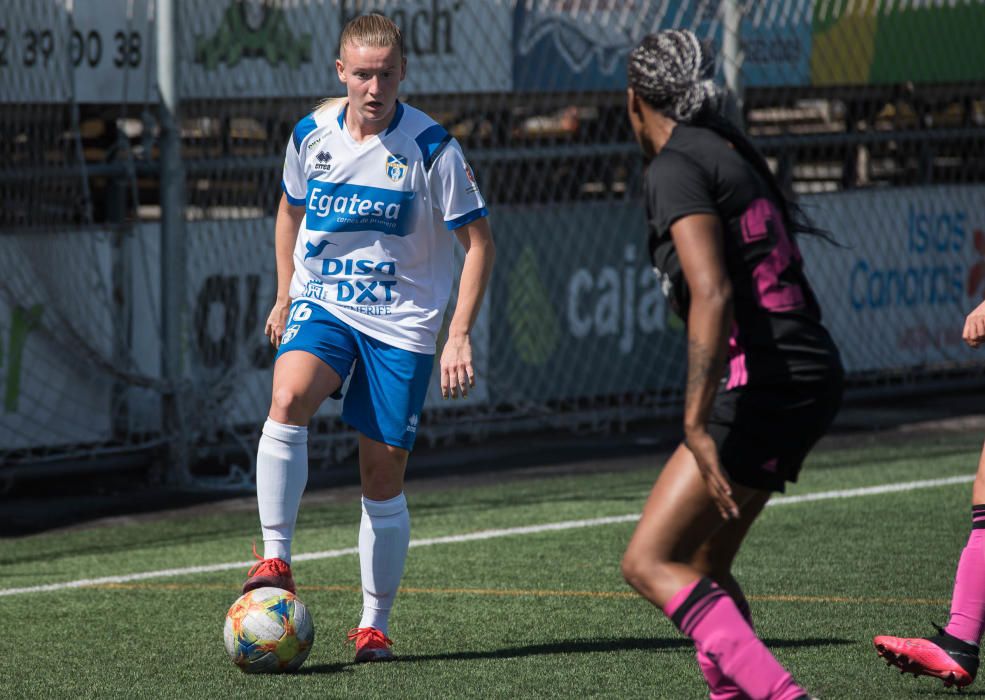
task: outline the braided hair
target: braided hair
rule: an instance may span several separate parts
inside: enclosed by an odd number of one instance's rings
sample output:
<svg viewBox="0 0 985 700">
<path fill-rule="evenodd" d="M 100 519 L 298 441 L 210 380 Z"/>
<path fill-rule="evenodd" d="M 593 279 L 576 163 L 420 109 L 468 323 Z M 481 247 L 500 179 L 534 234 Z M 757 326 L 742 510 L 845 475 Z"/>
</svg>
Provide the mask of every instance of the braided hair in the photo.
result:
<svg viewBox="0 0 985 700">
<path fill-rule="evenodd" d="M 707 109 L 718 109 L 725 92 L 713 82 L 714 62 L 713 55 L 709 45 L 698 40 L 693 32 L 686 30 L 666 30 L 655 34 L 647 35 L 629 55 L 628 68 L 629 85 L 649 104 L 675 121 L 689 123 L 701 112 Z"/>
<path fill-rule="evenodd" d="M 628 83 L 635 93 L 653 108 L 678 122 L 711 129 L 734 146 L 743 158 L 752 165 L 767 184 L 780 208 L 788 231 L 818 235 L 830 241 L 829 233 L 811 224 L 800 207 L 785 194 L 763 156 L 740 129 L 722 114 L 728 102 L 728 91 L 713 81 L 715 62 L 711 45 L 698 39 L 691 30 L 668 29 L 646 36 L 628 56 Z"/>
</svg>

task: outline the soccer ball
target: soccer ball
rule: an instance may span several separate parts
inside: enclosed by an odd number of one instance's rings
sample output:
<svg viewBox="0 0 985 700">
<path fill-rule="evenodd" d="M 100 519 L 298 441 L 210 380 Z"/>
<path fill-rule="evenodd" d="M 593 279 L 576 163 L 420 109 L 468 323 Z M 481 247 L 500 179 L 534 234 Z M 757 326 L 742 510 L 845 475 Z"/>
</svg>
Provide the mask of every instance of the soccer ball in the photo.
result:
<svg viewBox="0 0 985 700">
<path fill-rule="evenodd" d="M 248 592 L 239 598 L 230 608 L 227 614 L 224 627 L 225 648 L 233 662 L 245 673 L 267 673 L 290 672 L 297 670 L 308 657 L 314 638 L 314 626 L 311 616 L 301 601 L 293 594 L 286 590 L 272 587 L 262 587 Z"/>
</svg>

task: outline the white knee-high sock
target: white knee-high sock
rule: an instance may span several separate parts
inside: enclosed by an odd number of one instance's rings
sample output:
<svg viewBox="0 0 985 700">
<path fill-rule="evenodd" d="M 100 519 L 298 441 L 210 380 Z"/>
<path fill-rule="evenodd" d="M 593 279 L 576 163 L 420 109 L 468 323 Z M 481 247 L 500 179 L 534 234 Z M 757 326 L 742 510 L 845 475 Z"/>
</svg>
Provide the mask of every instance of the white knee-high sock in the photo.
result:
<svg viewBox="0 0 985 700">
<path fill-rule="evenodd" d="M 410 520 L 405 497 L 402 493 L 394 498 L 379 502 L 362 497 L 362 516 L 359 535 L 359 553 L 364 606 L 360 627 L 373 627 L 388 634 L 388 619 L 402 576 L 410 539 Z"/>
<path fill-rule="evenodd" d="M 256 473 L 258 507 L 264 544 L 264 559 L 279 558 L 290 563 L 291 542 L 302 494 L 305 488 L 308 474 L 307 427 L 282 424 L 268 418 L 264 425 L 258 451 Z"/>
</svg>

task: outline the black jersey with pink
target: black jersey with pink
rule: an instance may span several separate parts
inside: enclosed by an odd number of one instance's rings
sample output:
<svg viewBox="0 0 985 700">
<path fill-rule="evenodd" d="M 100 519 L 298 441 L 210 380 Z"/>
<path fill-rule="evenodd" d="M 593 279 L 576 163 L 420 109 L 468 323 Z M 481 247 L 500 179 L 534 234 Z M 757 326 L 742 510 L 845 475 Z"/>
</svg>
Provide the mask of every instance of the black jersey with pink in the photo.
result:
<svg viewBox="0 0 985 700">
<path fill-rule="evenodd" d="M 800 253 L 769 186 L 753 165 L 741 156 L 727 141 L 710 129 L 680 124 L 675 127 L 667 143 L 649 165 L 645 175 L 646 202 L 651 259 L 673 310 L 686 322 L 690 296 L 669 229 L 679 218 L 698 213 L 717 214 L 723 223 L 725 264 L 733 287 L 734 322 L 729 341 L 729 373 L 727 388 L 824 379 L 842 371 L 838 351 L 821 321 L 821 311 L 805 275 Z"/>
</svg>

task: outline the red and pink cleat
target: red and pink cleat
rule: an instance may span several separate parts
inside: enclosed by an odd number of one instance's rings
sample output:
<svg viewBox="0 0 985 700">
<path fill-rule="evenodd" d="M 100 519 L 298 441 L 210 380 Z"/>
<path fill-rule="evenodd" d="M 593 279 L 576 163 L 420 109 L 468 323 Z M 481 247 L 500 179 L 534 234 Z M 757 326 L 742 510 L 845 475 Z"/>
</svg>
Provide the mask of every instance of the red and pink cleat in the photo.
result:
<svg viewBox="0 0 985 700">
<path fill-rule="evenodd" d="M 261 559 L 248 571 L 248 577 L 243 586 L 242 590 L 244 594 L 252 590 L 263 587 L 273 587 L 283 589 L 295 594 L 296 590 L 290 565 L 282 559 L 273 558 L 271 559 Z"/>
<path fill-rule="evenodd" d="M 387 661 L 394 659 L 391 647 L 393 642 L 381 631 L 372 627 L 360 627 L 349 630 L 348 639 L 355 642 L 356 648 L 355 663 Z"/>
<path fill-rule="evenodd" d="M 946 687 L 956 686 L 960 688 L 970 685 L 974 681 L 979 663 L 978 648 L 942 631 L 933 638 L 903 638 L 884 635 L 875 637 L 873 641 L 879 656 L 886 660 L 889 665 L 899 667 L 902 673 L 911 673 L 915 676 L 924 675 L 942 679 Z"/>
</svg>

